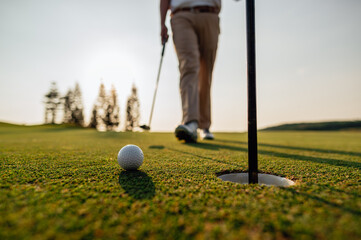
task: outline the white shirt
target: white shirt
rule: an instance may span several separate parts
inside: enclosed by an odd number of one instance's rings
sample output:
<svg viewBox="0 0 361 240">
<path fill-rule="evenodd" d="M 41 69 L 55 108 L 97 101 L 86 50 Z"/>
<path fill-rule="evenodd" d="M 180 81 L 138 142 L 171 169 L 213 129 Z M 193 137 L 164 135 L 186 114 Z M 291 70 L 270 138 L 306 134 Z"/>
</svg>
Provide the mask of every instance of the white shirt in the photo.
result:
<svg viewBox="0 0 361 240">
<path fill-rule="evenodd" d="M 170 4 L 171 10 L 172 11 L 179 8 L 190 7 L 203 6 L 207 6 L 218 7 L 220 10 L 221 8 L 221 0 L 171 0 Z"/>
</svg>

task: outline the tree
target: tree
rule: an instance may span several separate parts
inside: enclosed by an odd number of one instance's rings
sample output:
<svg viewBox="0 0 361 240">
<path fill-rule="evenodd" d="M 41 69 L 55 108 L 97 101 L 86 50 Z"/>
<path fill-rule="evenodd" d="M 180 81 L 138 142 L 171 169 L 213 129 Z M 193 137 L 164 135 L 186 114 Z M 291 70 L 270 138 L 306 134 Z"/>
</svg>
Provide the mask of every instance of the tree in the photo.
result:
<svg viewBox="0 0 361 240">
<path fill-rule="evenodd" d="M 64 97 L 62 97 L 64 115 L 64 119 L 63 122 L 66 123 L 73 124 L 79 126 L 83 126 L 84 122 L 82 96 L 79 84 L 77 82 L 74 89 L 74 90 L 69 89 L 67 93 Z"/>
<path fill-rule="evenodd" d="M 94 104 L 92 111 L 91 119 L 90 122 L 88 126 L 90 128 L 94 128 L 96 129 L 98 125 L 98 119 L 97 106 Z"/>
<path fill-rule="evenodd" d="M 61 102 L 60 99 L 60 95 L 55 82 L 52 82 L 51 85 L 49 92 L 45 95 L 45 99 L 44 104 L 45 102 L 45 123 L 48 124 L 48 123 L 55 124 L 58 108 Z M 49 123 L 49 114 L 51 116 L 51 120 Z"/>
<path fill-rule="evenodd" d="M 107 106 L 107 99 L 105 87 L 103 83 L 101 83 L 99 89 L 99 91 L 97 99 L 92 111 L 93 113 L 92 117 L 94 117 L 96 118 L 90 121 L 97 125 L 94 126 L 98 129 L 104 129 L 105 127 L 105 125 L 103 119 L 105 118 Z"/>
<path fill-rule="evenodd" d="M 105 125 L 107 130 L 114 130 L 118 127 L 120 122 L 119 116 L 120 110 L 117 101 L 117 95 L 116 90 L 114 86 L 112 86 L 110 93 L 110 94 L 107 98 L 107 106 L 105 111 L 105 115 L 103 119 L 103 121 Z"/>
<path fill-rule="evenodd" d="M 137 94 L 137 89 L 135 85 L 133 83 L 131 95 L 128 97 L 126 107 L 126 128 L 125 126 L 126 131 L 133 131 L 135 127 L 139 127 L 140 111 L 139 112 L 140 105 L 139 100 Z"/>
<path fill-rule="evenodd" d="M 83 108 L 82 99 L 82 95 L 79 84 L 77 82 L 76 84 L 73 93 L 73 97 L 72 116 L 72 123 L 79 126 L 83 126 L 84 122 Z"/>
<path fill-rule="evenodd" d="M 63 122 L 66 123 L 71 123 L 72 121 L 72 115 L 73 97 L 73 91 L 70 89 L 69 89 L 66 95 L 62 98 L 63 108 L 63 113 L 64 111 L 63 118 Z"/>
<path fill-rule="evenodd" d="M 115 87 L 112 86 L 109 96 L 106 92 L 104 84 L 101 84 L 99 88 L 99 93 L 96 102 L 93 107 L 91 120 L 90 122 L 89 127 L 98 129 L 103 130 L 107 130 L 109 131 L 117 129 L 120 123 L 120 109 L 118 103 L 118 99 Z"/>
<path fill-rule="evenodd" d="M 99 93 L 96 105 L 97 105 L 97 113 L 98 121 L 97 119 L 98 125 L 97 127 L 99 127 L 100 124 L 102 128 L 104 125 L 103 120 L 105 116 L 106 112 L 106 105 L 107 107 L 106 101 L 107 103 L 105 87 L 103 83 L 102 82 L 99 89 Z"/>
</svg>

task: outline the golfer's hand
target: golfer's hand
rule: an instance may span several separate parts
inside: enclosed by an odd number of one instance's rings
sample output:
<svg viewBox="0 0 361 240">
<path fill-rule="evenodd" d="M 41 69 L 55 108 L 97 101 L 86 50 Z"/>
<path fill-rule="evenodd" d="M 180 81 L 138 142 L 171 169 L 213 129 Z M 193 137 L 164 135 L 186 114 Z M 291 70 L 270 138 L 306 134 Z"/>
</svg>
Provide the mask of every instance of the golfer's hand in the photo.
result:
<svg viewBox="0 0 361 240">
<path fill-rule="evenodd" d="M 167 42 L 169 37 L 168 33 L 168 29 L 164 24 L 161 28 L 161 38 L 162 44 L 163 44 Z"/>
</svg>

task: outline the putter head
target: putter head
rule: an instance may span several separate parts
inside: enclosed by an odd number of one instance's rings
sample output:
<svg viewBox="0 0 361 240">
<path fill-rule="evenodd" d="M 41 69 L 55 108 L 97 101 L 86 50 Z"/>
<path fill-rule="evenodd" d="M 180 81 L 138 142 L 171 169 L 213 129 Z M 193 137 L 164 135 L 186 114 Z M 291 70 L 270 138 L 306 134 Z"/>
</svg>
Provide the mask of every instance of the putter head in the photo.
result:
<svg viewBox="0 0 361 240">
<path fill-rule="evenodd" d="M 142 125 L 139 127 L 145 130 L 150 130 L 150 127 L 146 125 Z"/>
</svg>

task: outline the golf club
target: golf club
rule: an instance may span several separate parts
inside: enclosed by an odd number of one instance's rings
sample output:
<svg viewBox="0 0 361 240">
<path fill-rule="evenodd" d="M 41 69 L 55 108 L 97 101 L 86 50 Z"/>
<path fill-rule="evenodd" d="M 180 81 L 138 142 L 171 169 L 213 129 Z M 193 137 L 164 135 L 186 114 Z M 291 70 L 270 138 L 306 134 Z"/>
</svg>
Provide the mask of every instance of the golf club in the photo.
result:
<svg viewBox="0 0 361 240">
<path fill-rule="evenodd" d="M 150 130 L 150 126 L 151 124 L 152 118 L 155 102 L 158 86 L 159 81 L 160 77 L 161 67 L 162 67 L 163 57 L 164 55 L 166 42 L 163 42 L 163 46 L 162 49 L 160 62 L 158 71 L 156 83 L 155 90 L 153 98 L 152 106 L 150 116 L 148 125 L 142 125 L 139 127 L 145 130 Z"/>
</svg>

